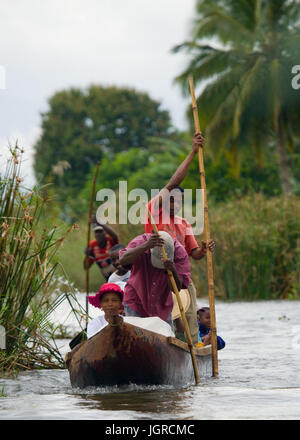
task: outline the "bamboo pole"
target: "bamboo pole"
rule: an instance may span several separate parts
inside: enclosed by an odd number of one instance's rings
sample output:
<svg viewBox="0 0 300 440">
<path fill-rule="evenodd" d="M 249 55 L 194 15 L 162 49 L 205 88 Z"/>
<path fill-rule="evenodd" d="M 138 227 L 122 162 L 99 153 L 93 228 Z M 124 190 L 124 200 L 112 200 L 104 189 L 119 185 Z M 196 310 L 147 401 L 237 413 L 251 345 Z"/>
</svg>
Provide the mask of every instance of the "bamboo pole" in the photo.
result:
<svg viewBox="0 0 300 440">
<path fill-rule="evenodd" d="M 218 373 L 217 339 L 216 322 L 214 291 L 214 281 L 213 270 L 212 255 L 211 251 L 207 249 L 206 257 L 207 261 L 208 286 L 209 292 L 210 322 L 211 320 L 211 334 L 212 356 L 212 375 L 217 377 Z M 201 187 L 203 190 L 204 216 L 204 225 L 205 239 L 207 246 L 210 240 L 210 233 L 208 211 L 206 188 L 205 174 L 203 153 L 203 149 L 199 147 L 198 156 L 199 166 Z M 189 80 L 190 89 L 192 100 L 192 105 L 195 129 L 196 133 L 201 132 L 197 106 L 197 102 L 195 97 L 193 77 L 190 75 Z"/>
<path fill-rule="evenodd" d="M 182 304 L 179 292 L 173 275 L 171 271 L 167 270 L 172 286 L 174 292 L 178 303 L 186 334 L 189 348 L 191 355 L 194 372 L 195 380 L 197 386 L 200 382 L 198 367 L 193 346 L 189 326 L 185 314 Z M 151 222 L 153 228 L 156 234 L 159 235 L 159 231 L 158 230 L 155 222 L 149 209 L 147 205 L 146 206 L 149 218 Z M 163 259 L 163 261 L 167 260 L 167 256 L 164 247 L 161 248 Z"/>
<path fill-rule="evenodd" d="M 88 222 L 87 241 L 87 247 L 89 246 L 90 240 L 91 220 L 95 190 L 96 181 L 98 173 L 100 163 L 98 162 L 96 165 L 95 171 L 93 179 L 91 196 L 90 201 L 88 217 Z M 89 287 L 89 264 L 87 260 L 86 269 L 86 275 L 85 279 L 86 289 L 86 327 L 88 323 L 88 315 L 89 305 L 88 301 Z M 87 259 L 88 261 L 88 256 Z"/>
</svg>

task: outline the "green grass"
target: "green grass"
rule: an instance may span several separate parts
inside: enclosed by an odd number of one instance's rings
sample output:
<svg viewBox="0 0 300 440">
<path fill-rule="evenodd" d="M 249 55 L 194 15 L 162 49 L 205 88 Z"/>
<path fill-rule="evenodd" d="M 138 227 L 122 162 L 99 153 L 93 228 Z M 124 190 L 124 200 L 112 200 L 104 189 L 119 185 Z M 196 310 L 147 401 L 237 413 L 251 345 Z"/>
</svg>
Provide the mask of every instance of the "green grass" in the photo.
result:
<svg viewBox="0 0 300 440">
<path fill-rule="evenodd" d="M 289 299 L 298 298 L 300 293 L 299 263 L 300 251 L 300 198 L 295 196 L 286 198 L 279 197 L 267 199 L 258 193 L 257 195 L 217 205 L 209 210 L 210 216 L 211 235 L 216 240 L 216 249 L 214 259 L 214 276 L 216 288 L 216 294 L 225 299 L 236 300 L 245 299 L 249 300 L 262 299 Z M 205 265 L 200 263 L 198 271 L 199 278 L 205 287 Z"/>
<path fill-rule="evenodd" d="M 83 268 L 84 252 L 87 242 L 87 219 L 81 219 L 78 223 L 78 229 L 74 230 L 65 240 L 58 252 L 58 257 L 68 277 L 81 292 L 86 292 L 85 269 Z M 138 234 L 143 233 L 143 229 L 141 226 L 123 225 L 111 225 L 119 234 L 121 243 L 126 244 Z M 98 291 L 100 287 L 105 281 L 98 266 L 94 263 L 89 270 L 89 291 L 94 292 Z M 92 230 L 91 232 L 91 239 L 94 238 Z"/>
<path fill-rule="evenodd" d="M 258 194 L 219 204 L 209 205 L 210 226 L 211 236 L 216 242 L 216 247 L 214 255 L 214 270 L 215 292 L 217 297 L 230 300 L 273 299 L 280 298 L 291 299 L 299 297 L 300 273 L 299 261 L 300 225 L 300 198 L 295 196 L 287 198 L 281 197 L 267 198 Z M 85 272 L 83 268 L 84 249 L 86 245 L 86 219 L 81 219 L 79 223 L 79 229 L 73 232 L 65 241 L 59 252 L 59 258 L 69 277 L 81 291 L 85 291 Z M 197 288 L 198 296 L 207 296 L 208 292 L 206 280 L 206 260 L 192 261 L 192 276 Z M 143 232 L 143 225 L 114 225 L 120 236 L 120 241 L 126 245 L 131 239 Z M 90 270 L 90 291 L 96 291 L 104 281 L 98 268 L 95 264 Z M 204 236 L 196 236 L 199 244 Z"/>
<path fill-rule="evenodd" d="M 0 212 L 0 323 L 5 327 L 6 335 L 6 349 L 0 351 L 0 370 L 10 371 L 19 369 L 63 367 L 64 363 L 54 341 L 53 334 L 53 328 L 50 324 L 49 317 L 52 311 L 66 298 L 66 294 L 58 291 L 57 273 L 60 267 L 56 255 L 61 244 L 73 227 L 65 226 L 56 227 L 50 224 L 47 228 L 41 224 L 42 215 L 47 213 L 47 201 L 38 188 L 34 188 L 28 193 L 21 187 L 20 171 L 22 151 L 16 146 L 11 152 L 11 158 L 7 165 L 6 171 L 0 182 L 0 197 L 1 201 Z"/>
</svg>

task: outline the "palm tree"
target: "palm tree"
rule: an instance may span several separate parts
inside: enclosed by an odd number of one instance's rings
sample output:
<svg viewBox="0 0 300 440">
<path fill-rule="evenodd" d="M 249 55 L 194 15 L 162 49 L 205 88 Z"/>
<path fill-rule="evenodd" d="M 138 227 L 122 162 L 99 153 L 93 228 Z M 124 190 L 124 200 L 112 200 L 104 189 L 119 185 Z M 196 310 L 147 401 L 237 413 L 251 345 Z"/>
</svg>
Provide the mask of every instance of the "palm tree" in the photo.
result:
<svg viewBox="0 0 300 440">
<path fill-rule="evenodd" d="M 251 147 L 255 150 L 256 160 L 262 160 L 264 149 L 273 142 L 276 146 L 283 194 L 291 193 L 291 174 L 287 156 L 288 149 L 292 150 L 295 137 L 299 135 L 300 129 L 299 117 L 300 111 L 299 91 L 292 89 L 292 67 L 300 63 L 300 0 L 198 0 L 196 6 L 196 17 L 193 23 L 191 40 L 173 48 L 174 53 L 185 49 L 191 58 L 186 70 L 175 79 L 187 91 L 187 78 L 192 72 L 196 85 L 203 87 L 198 99 L 199 103 L 201 128 L 205 130 L 207 142 L 220 156 L 224 151 L 238 175 L 241 150 Z"/>
</svg>

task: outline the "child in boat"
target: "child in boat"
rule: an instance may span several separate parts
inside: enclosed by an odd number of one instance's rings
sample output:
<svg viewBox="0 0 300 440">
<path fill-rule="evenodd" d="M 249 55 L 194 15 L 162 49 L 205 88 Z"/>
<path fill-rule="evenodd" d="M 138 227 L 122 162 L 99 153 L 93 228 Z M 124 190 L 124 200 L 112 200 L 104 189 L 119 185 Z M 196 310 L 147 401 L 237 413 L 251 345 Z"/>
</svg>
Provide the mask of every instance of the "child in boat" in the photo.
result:
<svg viewBox="0 0 300 440">
<path fill-rule="evenodd" d="M 109 324 L 107 320 L 110 316 L 123 314 L 122 306 L 123 292 L 120 286 L 114 283 L 104 283 L 97 294 L 88 296 L 89 303 L 96 307 L 101 309 L 101 314 L 96 318 L 89 322 L 87 328 L 87 338 L 89 339 Z M 162 334 L 166 336 L 175 336 L 172 331 L 169 325 L 157 317 L 147 318 L 130 317 L 124 316 L 124 322 L 128 322 L 139 327 Z"/>
<path fill-rule="evenodd" d="M 90 338 L 97 333 L 108 324 L 107 319 L 109 316 L 121 314 L 122 310 L 123 291 L 120 286 L 114 283 L 104 283 L 101 287 L 96 295 L 89 295 L 88 298 L 89 303 L 95 307 L 102 309 L 102 313 L 96 318 L 89 322 L 87 328 L 87 337 Z"/>
<path fill-rule="evenodd" d="M 125 248 L 126 247 L 122 244 L 118 244 L 114 246 L 109 250 L 110 259 L 111 257 L 111 262 L 114 267 L 117 270 L 111 274 L 108 280 L 109 283 L 113 283 L 117 284 L 121 287 L 123 291 L 129 278 L 131 273 L 130 268 L 130 266 L 126 267 L 125 267 L 120 264 L 119 257 L 119 252 L 120 250 Z"/>
<path fill-rule="evenodd" d="M 211 333 L 210 312 L 209 307 L 203 307 L 197 310 L 197 317 L 199 329 L 199 334 L 204 345 L 208 345 L 211 344 Z M 217 336 L 217 349 L 219 350 L 224 348 L 225 346 L 225 341 L 219 336 Z"/>
</svg>

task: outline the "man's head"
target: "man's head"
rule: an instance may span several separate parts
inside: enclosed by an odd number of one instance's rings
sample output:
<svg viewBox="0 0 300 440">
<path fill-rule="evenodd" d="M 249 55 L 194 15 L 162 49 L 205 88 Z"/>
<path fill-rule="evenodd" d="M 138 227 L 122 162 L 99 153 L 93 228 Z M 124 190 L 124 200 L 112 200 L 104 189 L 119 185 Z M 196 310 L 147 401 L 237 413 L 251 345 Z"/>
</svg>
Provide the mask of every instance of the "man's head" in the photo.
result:
<svg viewBox="0 0 300 440">
<path fill-rule="evenodd" d="M 120 250 L 125 248 L 126 247 L 122 244 L 116 244 L 118 245 L 114 245 L 109 251 L 109 253 L 111 260 L 112 264 L 117 270 L 120 275 L 125 274 L 127 271 L 127 269 L 122 266 L 119 261 L 119 252 Z"/>
<path fill-rule="evenodd" d="M 174 217 L 181 209 L 183 204 L 184 198 L 184 190 L 182 187 L 178 186 L 173 189 L 170 193 L 169 209 L 170 217 Z"/>
<path fill-rule="evenodd" d="M 210 328 L 211 325 L 210 320 L 210 312 L 209 307 L 203 307 L 197 310 L 197 317 L 199 322 L 204 325 L 208 328 Z"/>
<path fill-rule="evenodd" d="M 97 241 L 100 247 L 104 247 L 106 244 L 106 234 L 102 226 L 101 226 L 97 224 L 95 225 L 94 225 L 93 229 L 96 241 Z"/>
</svg>

